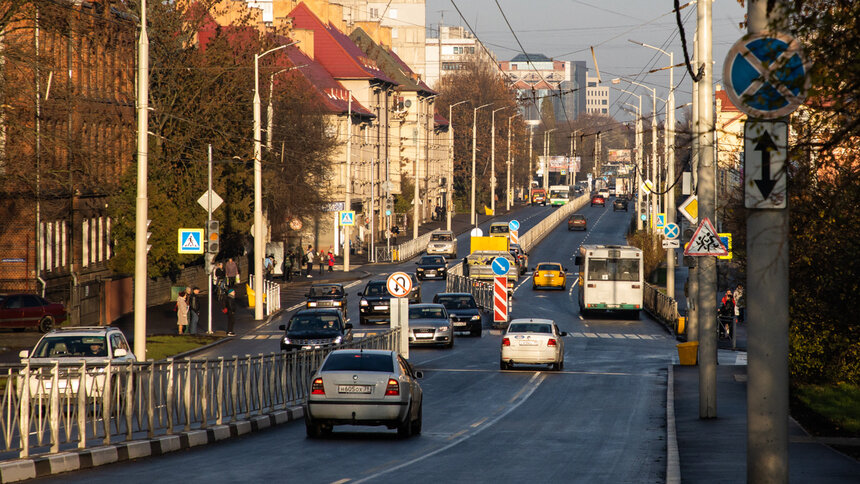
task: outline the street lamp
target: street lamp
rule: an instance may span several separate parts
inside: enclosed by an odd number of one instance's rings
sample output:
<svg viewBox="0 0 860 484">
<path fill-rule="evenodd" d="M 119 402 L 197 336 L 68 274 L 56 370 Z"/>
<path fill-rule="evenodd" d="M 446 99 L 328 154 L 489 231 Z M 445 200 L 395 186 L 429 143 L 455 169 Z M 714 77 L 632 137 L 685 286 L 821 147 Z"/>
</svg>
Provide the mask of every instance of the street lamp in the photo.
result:
<svg viewBox="0 0 860 484">
<path fill-rule="evenodd" d="M 640 177 L 644 178 L 642 173 L 643 169 L 642 165 L 643 157 L 643 140 L 644 134 L 642 130 L 642 96 L 631 91 L 620 88 L 616 89 L 638 98 L 639 102 L 638 108 L 636 108 L 638 115 L 637 119 L 635 139 L 637 154 L 636 159 L 637 173 L 637 177 L 634 177 L 634 189 L 638 195 L 639 188 L 639 184 L 635 182 L 636 178 Z M 643 222 L 641 218 L 641 196 L 636 197 L 637 230 L 640 231 L 643 229 Z M 650 197 L 650 191 L 647 195 Z"/>
<path fill-rule="evenodd" d="M 270 73 L 269 91 L 267 111 L 267 120 L 266 141 L 267 151 L 271 152 L 273 147 L 272 145 L 273 131 L 273 118 L 274 114 L 273 107 L 273 94 L 274 86 L 273 81 L 275 76 L 280 73 L 292 71 L 292 70 L 302 68 L 307 66 L 307 64 L 285 68 L 271 74 Z"/>
<path fill-rule="evenodd" d="M 495 216 L 495 198 L 496 188 L 495 165 L 495 141 L 496 137 L 495 126 L 495 113 L 508 108 L 508 106 L 505 106 L 492 111 L 491 116 L 491 181 L 490 179 L 491 187 L 490 199 L 491 201 L 491 210 Z"/>
<path fill-rule="evenodd" d="M 543 187 L 548 193 L 549 154 L 549 150 L 548 145 L 549 134 L 558 129 L 557 128 L 553 128 L 544 132 L 544 154 Z"/>
<path fill-rule="evenodd" d="M 491 102 L 477 107 L 473 109 L 473 125 L 472 148 L 472 161 L 471 184 L 471 224 L 477 227 L 477 215 L 475 207 L 476 189 L 476 180 L 475 176 L 476 168 L 476 140 L 477 136 L 476 131 L 476 118 L 478 110 L 485 107 L 490 106 L 495 103 Z"/>
<path fill-rule="evenodd" d="M 453 194 L 454 164 L 454 138 L 452 113 L 453 107 L 471 101 L 469 100 L 464 100 L 453 104 L 449 105 L 449 115 L 448 119 L 449 123 L 449 167 L 448 192 L 447 201 L 448 199 L 448 206 L 446 212 L 446 226 L 448 231 L 451 231 L 452 217 L 454 209 Z"/>
<path fill-rule="evenodd" d="M 254 65 L 255 84 L 253 102 L 254 128 L 254 226 L 253 230 L 254 242 L 254 288 L 256 292 L 255 305 L 255 320 L 262 320 L 264 315 L 262 299 L 263 273 L 263 255 L 264 249 L 263 240 L 264 234 L 263 225 L 261 193 L 262 189 L 261 158 L 262 154 L 261 125 L 261 104 L 259 92 L 259 59 L 268 54 L 298 43 L 298 40 L 293 42 L 275 47 L 260 54 L 255 54 Z"/>
</svg>

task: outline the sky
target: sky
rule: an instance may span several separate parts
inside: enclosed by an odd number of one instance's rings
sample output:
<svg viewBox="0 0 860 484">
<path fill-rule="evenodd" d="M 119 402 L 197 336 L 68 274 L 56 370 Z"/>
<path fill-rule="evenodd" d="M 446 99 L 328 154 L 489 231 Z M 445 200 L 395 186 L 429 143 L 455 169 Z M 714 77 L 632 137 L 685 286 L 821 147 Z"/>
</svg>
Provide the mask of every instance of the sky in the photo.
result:
<svg viewBox="0 0 860 484">
<path fill-rule="evenodd" d="M 473 33 L 496 55 L 499 61 L 509 60 L 522 51 L 503 16 L 502 11 L 526 52 L 543 54 L 556 60 L 585 61 L 591 75 L 596 75 L 590 47 L 594 48 L 603 85 L 611 85 L 611 78 L 631 77 L 648 86 L 657 88 L 657 96 L 666 99 L 669 83 L 669 70 L 646 74 L 649 70 L 669 66 L 669 57 L 655 50 L 632 44 L 628 39 L 651 45 L 673 53 L 675 65 L 683 62 L 683 52 L 672 0 L 426 0 L 426 24 L 435 30 L 441 19 L 444 25 L 471 25 Z M 739 27 L 747 10 L 735 0 L 713 0 L 713 51 L 715 83 L 722 84 L 722 67 L 729 48 L 747 32 Z M 673 75 L 676 88 L 676 107 L 691 101 L 692 82 L 685 68 L 676 68 Z M 624 102 L 638 104 L 638 100 L 612 88 L 610 92 L 611 116 L 623 121 L 630 120 L 632 116 L 620 109 Z M 689 53 L 692 57 L 696 22 L 696 5 L 692 4 L 681 11 Z M 643 111 L 647 115 L 651 108 L 650 90 L 635 88 L 636 93 L 643 94 Z M 658 112 L 662 119 L 663 103 L 658 100 Z M 614 86 L 633 91 L 622 83 Z M 676 113 L 680 120 L 681 110 Z"/>
</svg>

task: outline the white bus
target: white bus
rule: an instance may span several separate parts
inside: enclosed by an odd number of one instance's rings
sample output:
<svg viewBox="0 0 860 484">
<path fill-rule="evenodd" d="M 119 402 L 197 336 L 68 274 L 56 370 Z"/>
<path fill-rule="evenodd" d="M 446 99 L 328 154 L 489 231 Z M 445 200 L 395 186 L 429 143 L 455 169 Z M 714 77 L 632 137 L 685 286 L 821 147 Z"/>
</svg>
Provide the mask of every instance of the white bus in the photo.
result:
<svg viewBox="0 0 860 484">
<path fill-rule="evenodd" d="M 566 185 L 556 185 L 549 187 L 549 201 L 552 206 L 561 206 L 566 204 L 569 200 L 569 195 L 570 187 Z"/>
<path fill-rule="evenodd" d="M 636 320 L 643 306 L 643 258 L 641 250 L 633 246 L 585 244 L 580 247 L 580 253 L 574 261 L 579 267 L 579 283 L 578 300 L 581 315 L 599 311 L 629 311 Z"/>
</svg>

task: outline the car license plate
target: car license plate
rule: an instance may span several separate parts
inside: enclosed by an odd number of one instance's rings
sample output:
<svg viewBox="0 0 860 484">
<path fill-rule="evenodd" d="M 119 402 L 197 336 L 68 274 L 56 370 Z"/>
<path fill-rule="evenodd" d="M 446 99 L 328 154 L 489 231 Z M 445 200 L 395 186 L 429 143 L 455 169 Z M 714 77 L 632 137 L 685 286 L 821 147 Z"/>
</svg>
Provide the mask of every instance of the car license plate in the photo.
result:
<svg viewBox="0 0 860 484">
<path fill-rule="evenodd" d="M 535 346 L 539 343 L 536 341 L 527 340 L 525 341 L 520 341 L 519 344 L 521 346 Z"/>
<path fill-rule="evenodd" d="M 338 385 L 338 393 L 359 394 L 367 394 L 371 393 L 372 387 L 369 385 Z"/>
<path fill-rule="evenodd" d="M 416 333 L 415 336 L 417 338 L 431 338 L 435 335 L 432 333 Z"/>
<path fill-rule="evenodd" d="M 425 275 L 428 276 L 434 276 L 436 275 L 436 271 L 434 270 L 428 270 Z"/>
<path fill-rule="evenodd" d="M 453 325 L 456 327 L 461 327 L 466 326 L 466 322 L 453 322 Z"/>
<path fill-rule="evenodd" d="M 374 310 L 380 311 L 384 310 L 388 310 L 389 309 L 387 305 L 385 306 L 374 306 Z"/>
</svg>

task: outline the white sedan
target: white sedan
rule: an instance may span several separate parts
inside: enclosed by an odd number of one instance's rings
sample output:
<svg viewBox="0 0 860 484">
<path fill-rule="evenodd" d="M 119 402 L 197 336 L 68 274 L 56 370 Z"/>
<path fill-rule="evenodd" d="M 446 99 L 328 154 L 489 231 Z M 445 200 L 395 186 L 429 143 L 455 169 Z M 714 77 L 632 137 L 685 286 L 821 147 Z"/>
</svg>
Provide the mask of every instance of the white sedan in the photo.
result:
<svg viewBox="0 0 860 484">
<path fill-rule="evenodd" d="M 423 377 L 422 372 L 414 370 L 409 363 L 395 352 L 382 350 L 349 350 L 332 351 L 311 379 L 311 391 L 305 407 L 305 421 L 308 438 L 316 438 L 331 432 L 334 425 L 383 425 L 391 429 L 397 429 L 399 436 L 404 438 L 421 433 L 422 423 L 422 389 L 416 380 Z"/>
<path fill-rule="evenodd" d="M 548 364 L 552 370 L 563 370 L 564 362 L 564 343 L 563 338 L 567 333 L 560 331 L 553 320 L 545 319 L 516 319 L 511 321 L 503 337 L 501 345 L 500 370 L 511 369 L 513 364 Z"/>
</svg>

